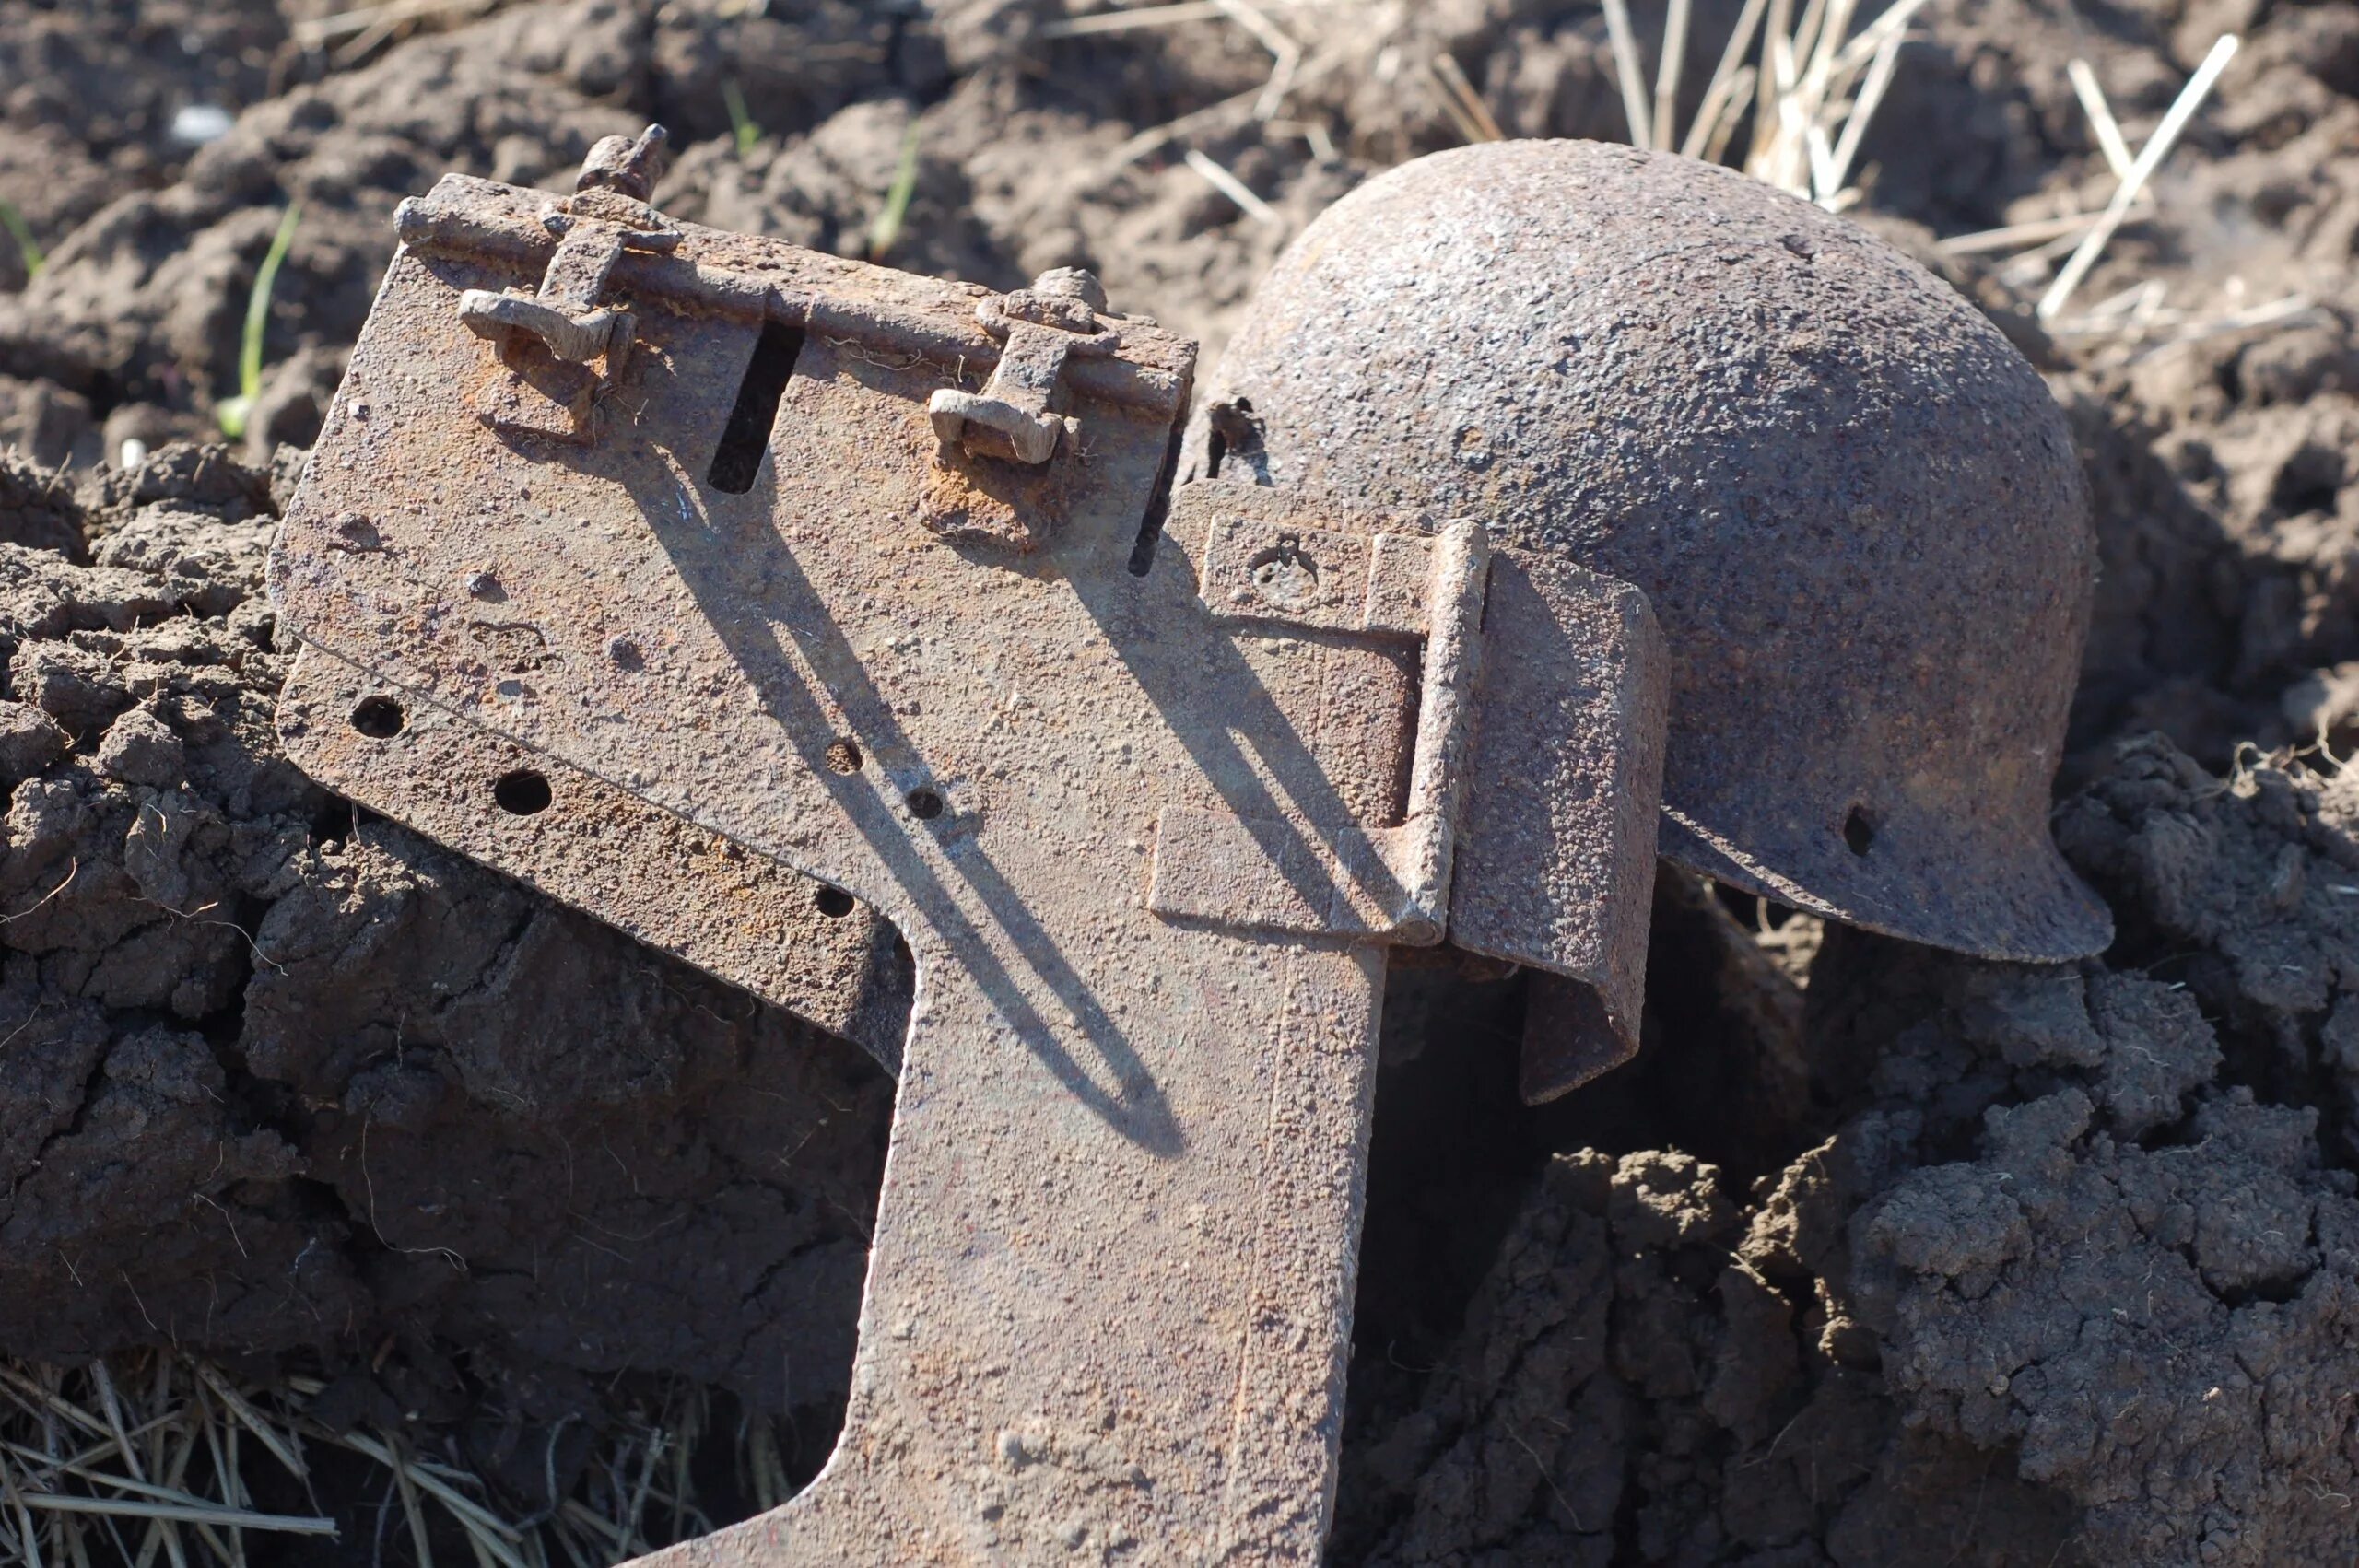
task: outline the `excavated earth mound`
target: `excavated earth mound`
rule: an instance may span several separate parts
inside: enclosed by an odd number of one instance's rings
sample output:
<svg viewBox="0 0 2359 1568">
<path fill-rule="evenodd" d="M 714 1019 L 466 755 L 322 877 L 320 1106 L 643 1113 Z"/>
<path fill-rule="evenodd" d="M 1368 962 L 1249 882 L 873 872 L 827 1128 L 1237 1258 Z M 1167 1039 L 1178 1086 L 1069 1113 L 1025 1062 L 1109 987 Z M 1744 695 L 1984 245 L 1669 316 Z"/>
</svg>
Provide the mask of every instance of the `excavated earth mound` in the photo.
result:
<svg viewBox="0 0 2359 1568">
<path fill-rule="evenodd" d="M 701 1387 L 808 1477 L 839 1421 L 893 1085 L 862 1052 L 320 790 L 277 755 L 270 712 L 288 662 L 261 585 L 266 544 L 390 252 L 393 205 L 447 169 L 561 184 L 594 137 L 662 118 L 681 151 L 658 202 L 678 216 L 1007 287 L 1050 265 L 1093 266 L 1116 300 L 1219 345 L 1261 270 L 1308 217 L 1379 167 L 1461 139 L 1433 62 L 1447 54 L 1508 135 L 1622 135 L 1620 99 L 1596 6 L 1514 0 L 1285 11 L 1308 47 L 1280 116 L 1252 117 L 1271 59 L 1250 29 L 1217 19 L 1073 36 L 1061 3 L 548 0 L 349 53 L 297 38 L 328 6 L 79 0 L 0 13 L 0 189 L 47 254 L 0 261 L 0 1356 L 52 1363 L 171 1344 L 253 1377 L 316 1379 L 323 1415 L 474 1464 L 517 1517 L 546 1511 L 590 1463 L 584 1438 L 653 1387 Z M 1658 895 L 1646 1051 L 1635 1066 L 1539 1111 L 1514 1102 L 1520 981 L 1443 965 L 1392 976 L 1333 1562 L 1339 1564 L 2251 1564 L 2348 1561 L 2359 1514 L 2359 780 L 2336 761 L 2359 742 L 2358 6 L 2240 0 L 1933 0 L 1862 152 L 1871 223 L 1974 298 L 2049 373 L 2092 475 L 2103 570 L 2056 825 L 2065 853 L 2114 907 L 2120 937 L 2102 960 L 2055 969 L 1978 964 L 1785 917 L 1674 873 Z M 2124 230 L 2083 298 L 2164 280 L 2182 301 L 2307 298 L 2287 324 L 2159 344 L 2048 335 L 2015 288 L 1935 238 L 2101 204 L 2112 188 L 2063 66 L 2083 55 L 2139 136 L 2223 30 L 2246 42 L 2161 181 L 2157 216 Z M 265 374 L 241 446 L 215 445 L 254 274 L 290 201 L 302 216 L 265 322 Z M 1216 159 L 1266 205 L 1249 214 L 1185 164 L 1187 147 Z M 325 1471 L 320 1505 L 350 1522 L 363 1504 Z M 1721 37 L 1738 5 L 1696 0 L 1700 36 Z M 235 116 L 217 138 L 187 135 L 192 107 Z M 908 158 L 910 199 L 889 223 L 884 195 Z M 1649 49 L 1664 8 L 1634 5 Z M 1714 50 L 1691 49 L 1691 104 Z"/>
</svg>

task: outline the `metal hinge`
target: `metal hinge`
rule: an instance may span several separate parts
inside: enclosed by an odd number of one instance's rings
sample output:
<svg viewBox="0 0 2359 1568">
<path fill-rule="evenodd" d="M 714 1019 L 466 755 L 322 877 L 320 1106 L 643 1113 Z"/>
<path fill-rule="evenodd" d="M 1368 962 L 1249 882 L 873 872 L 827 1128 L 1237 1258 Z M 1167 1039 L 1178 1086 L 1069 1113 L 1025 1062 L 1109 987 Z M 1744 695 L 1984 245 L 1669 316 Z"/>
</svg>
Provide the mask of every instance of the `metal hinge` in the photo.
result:
<svg viewBox="0 0 2359 1568">
<path fill-rule="evenodd" d="M 1272 930 L 1359 935 L 1409 946 L 1438 943 L 1446 932 L 1456 833 L 1462 809 L 1490 552 L 1486 531 L 1479 521 L 1453 519 L 1431 533 L 1357 533 L 1310 526 L 1282 517 L 1250 488 L 1203 484 L 1174 494 L 1175 532 L 1193 532 L 1183 512 L 1200 512 L 1199 595 L 1215 618 L 1253 626 L 1363 634 L 1381 638 L 1422 638 L 1425 647 L 1404 810 L 1396 825 L 1321 824 L 1307 837 L 1299 825 L 1227 812 L 1167 807 L 1160 815 L 1147 907 L 1157 914 Z"/>
<path fill-rule="evenodd" d="M 666 132 L 651 124 L 633 142 L 618 136 L 602 139 L 586 159 L 573 195 L 542 210 L 541 223 L 560 240 L 535 293 L 468 289 L 460 298 L 460 319 L 477 334 L 501 344 L 517 373 L 508 384 L 486 387 L 482 413 L 493 425 L 585 439 L 594 394 L 618 376 L 633 338 L 631 312 L 598 303 L 612 273 L 627 250 L 667 253 L 678 245 L 682 234 L 648 204 Z M 554 366 L 518 364 L 517 346 L 527 336 L 557 362 Z M 603 374 L 589 371 L 595 361 L 603 361 Z"/>
<path fill-rule="evenodd" d="M 1115 346 L 1119 335 L 1098 322 L 1108 301 L 1096 276 L 1081 269 L 1062 268 L 1041 274 L 1030 287 L 980 299 L 975 314 L 985 332 L 1004 344 L 998 363 L 981 393 L 971 393 L 951 387 L 933 392 L 928 404 L 934 434 L 945 444 L 959 446 L 968 456 L 1005 458 L 1031 466 L 1048 462 L 1066 432 L 1066 420 L 1051 408 L 1066 363 L 1074 357 L 1106 354 Z"/>
</svg>

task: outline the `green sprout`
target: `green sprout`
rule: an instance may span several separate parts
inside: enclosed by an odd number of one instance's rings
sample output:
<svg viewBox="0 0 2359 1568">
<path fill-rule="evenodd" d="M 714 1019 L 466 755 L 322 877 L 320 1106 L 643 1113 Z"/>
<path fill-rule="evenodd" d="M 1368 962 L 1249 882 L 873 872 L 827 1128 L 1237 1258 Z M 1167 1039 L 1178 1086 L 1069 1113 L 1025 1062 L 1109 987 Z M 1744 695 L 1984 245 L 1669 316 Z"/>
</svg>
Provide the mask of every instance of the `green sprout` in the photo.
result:
<svg viewBox="0 0 2359 1568">
<path fill-rule="evenodd" d="M 216 418 L 224 435 L 233 439 L 242 438 L 261 387 L 264 343 L 275 279 L 289 249 L 299 220 L 301 203 L 291 201 L 281 218 L 269 249 L 255 275 L 250 293 L 241 340 L 239 394 L 218 403 Z"/>
<path fill-rule="evenodd" d="M 736 154 L 742 159 L 749 156 L 762 135 L 761 127 L 752 119 L 740 87 L 734 79 L 726 79 L 722 85 L 722 94 L 730 117 Z"/>
<path fill-rule="evenodd" d="M 870 261 L 881 260 L 899 240 L 914 193 L 919 168 L 920 126 L 913 119 L 904 137 L 895 175 L 887 191 L 883 206 L 869 228 L 867 254 Z"/>
<path fill-rule="evenodd" d="M 5 227 L 14 240 L 20 253 L 29 280 L 41 273 L 45 265 L 45 256 L 22 214 L 15 205 L 5 198 L 0 198 L 0 227 Z"/>
</svg>

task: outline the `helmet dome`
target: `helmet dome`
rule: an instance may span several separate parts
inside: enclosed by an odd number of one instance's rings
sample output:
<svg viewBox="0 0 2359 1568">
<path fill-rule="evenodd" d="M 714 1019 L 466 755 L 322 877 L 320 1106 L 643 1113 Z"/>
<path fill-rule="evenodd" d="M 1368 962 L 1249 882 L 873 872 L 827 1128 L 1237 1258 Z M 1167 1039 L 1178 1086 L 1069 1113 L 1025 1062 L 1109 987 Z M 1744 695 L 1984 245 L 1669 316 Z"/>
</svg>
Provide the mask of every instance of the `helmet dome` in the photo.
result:
<svg viewBox="0 0 2359 1568">
<path fill-rule="evenodd" d="M 1265 278 L 1192 423 L 1188 467 L 1332 498 L 1482 519 L 1501 550 L 1557 554 L 1642 589 L 1664 627 L 1672 664 L 1661 853 L 1692 870 L 1835 919 L 1933 945 L 2010 960 L 2069 960 L 2108 944 L 2110 915 L 2063 863 L 2048 833 L 2049 799 L 2087 624 L 2095 556 L 2085 485 L 2063 416 L 2036 371 L 1966 300 L 1885 243 L 1813 205 L 1720 167 L 1599 143 L 1536 141 L 1479 145 L 1419 159 L 1367 183 L 1309 226 Z"/>
</svg>

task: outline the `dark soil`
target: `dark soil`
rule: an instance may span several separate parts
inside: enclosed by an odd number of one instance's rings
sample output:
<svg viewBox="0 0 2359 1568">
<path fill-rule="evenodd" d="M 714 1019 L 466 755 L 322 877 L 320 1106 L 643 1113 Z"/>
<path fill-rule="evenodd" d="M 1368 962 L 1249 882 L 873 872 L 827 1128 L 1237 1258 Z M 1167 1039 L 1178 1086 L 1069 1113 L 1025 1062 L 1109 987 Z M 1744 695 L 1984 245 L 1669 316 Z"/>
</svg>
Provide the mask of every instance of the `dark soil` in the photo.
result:
<svg viewBox="0 0 2359 1568">
<path fill-rule="evenodd" d="M 295 42 L 293 23 L 327 7 L 79 2 L 0 10 L 0 186 L 48 253 L 38 276 L 1 240 L 0 532 L 0 1352 L 52 1362 L 172 1342 L 262 1375 L 300 1371 L 425 1447 L 611 1420 L 652 1379 L 710 1385 L 748 1415 L 782 1417 L 793 1472 L 816 1469 L 839 1413 L 892 1084 L 861 1052 L 327 795 L 277 756 L 269 715 L 286 665 L 259 583 L 270 527 L 390 254 L 393 205 L 448 169 L 558 183 L 595 136 L 661 118 L 682 150 L 658 200 L 678 216 L 862 252 L 914 124 L 916 193 L 885 261 L 1007 287 L 1061 263 L 1095 267 L 1117 303 L 1219 344 L 1262 268 L 1305 218 L 1379 166 L 1459 139 L 1425 63 L 1449 51 L 1510 135 L 1622 135 L 1596 7 L 1522 0 L 1282 13 L 1314 46 L 1280 120 L 1324 126 L 1340 156 L 1250 113 L 1268 54 L 1220 21 L 1058 41 L 1051 3 L 539 3 L 339 63 Z M 2104 566 L 2057 832 L 2121 928 L 2104 959 L 2056 970 L 1973 963 L 1788 918 L 1671 875 L 1658 903 L 1647 1051 L 1633 1067 L 1540 1111 L 1514 1101 L 1521 983 L 1404 967 L 1391 988 L 1336 1563 L 2251 1564 L 2348 1561 L 2359 1508 L 2359 781 L 2335 761 L 2359 743 L 2359 4 L 1935 0 L 1863 157 L 1877 171 L 1862 219 L 1936 263 L 2048 369 L 2091 471 Z M 2110 189 L 2062 67 L 2086 55 L 2136 139 L 2221 30 L 2247 43 L 2162 181 L 2160 218 L 2124 231 L 2083 297 L 2160 277 L 2180 304 L 2306 291 L 2320 307 L 2295 325 L 2165 346 L 2047 338 L 1994 277 L 1931 251 L 1932 237 L 2043 216 Z M 304 213 L 268 319 L 265 383 L 242 446 L 211 446 L 253 273 L 289 200 Z M 1192 145 L 1248 181 L 1280 221 L 1245 215 L 1178 159 Z M 192 104 L 242 111 L 226 135 L 192 148 L 171 128 Z M 1134 134 L 1210 107 L 1181 139 L 1137 150 Z M 761 134 L 740 151 L 722 88 L 740 91 Z M 1738 6 L 1700 0 L 1697 27 L 1715 41 Z"/>
</svg>

